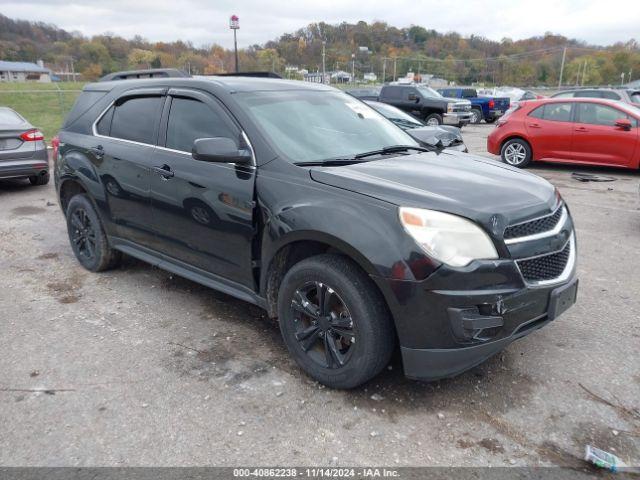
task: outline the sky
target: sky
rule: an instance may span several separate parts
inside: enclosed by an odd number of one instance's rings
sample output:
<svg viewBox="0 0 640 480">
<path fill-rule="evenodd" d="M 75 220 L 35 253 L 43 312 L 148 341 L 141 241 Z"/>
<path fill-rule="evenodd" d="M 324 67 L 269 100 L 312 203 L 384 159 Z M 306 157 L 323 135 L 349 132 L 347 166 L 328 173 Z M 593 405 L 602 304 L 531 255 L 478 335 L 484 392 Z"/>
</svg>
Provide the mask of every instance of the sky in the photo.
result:
<svg viewBox="0 0 640 480">
<path fill-rule="evenodd" d="M 108 32 L 128 38 L 138 34 L 151 41 L 186 40 L 198 46 L 216 43 L 228 48 L 233 47 L 233 36 L 227 25 L 230 14 L 240 16 L 239 47 L 261 44 L 314 22 L 336 23 L 379 20 L 400 28 L 416 24 L 442 32 L 455 31 L 465 36 L 476 34 L 495 40 L 509 37 L 515 40 L 552 32 L 599 45 L 606 45 L 635 38 L 640 41 L 640 10 L 636 0 L 503 0 L 305 0 L 285 1 L 255 0 L 84 0 L 0 0 L 0 13 L 12 18 L 48 22 L 70 31 L 78 31 L 87 36 Z"/>
</svg>

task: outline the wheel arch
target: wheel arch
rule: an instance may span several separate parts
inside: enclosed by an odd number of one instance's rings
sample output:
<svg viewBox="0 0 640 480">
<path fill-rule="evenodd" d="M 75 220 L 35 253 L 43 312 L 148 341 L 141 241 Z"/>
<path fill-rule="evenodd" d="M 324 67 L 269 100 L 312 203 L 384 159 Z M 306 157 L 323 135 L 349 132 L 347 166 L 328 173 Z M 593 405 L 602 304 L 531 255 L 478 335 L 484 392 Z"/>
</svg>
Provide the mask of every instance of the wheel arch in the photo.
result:
<svg viewBox="0 0 640 480">
<path fill-rule="evenodd" d="M 66 213 L 68 205 L 73 196 L 80 194 L 87 194 L 88 190 L 83 184 L 80 180 L 74 177 L 67 177 L 69 178 L 62 179 L 60 183 L 58 197 L 59 195 L 60 206 L 63 213 Z"/>
<path fill-rule="evenodd" d="M 277 298 L 280 285 L 287 271 L 294 265 L 304 259 L 324 253 L 333 253 L 347 257 L 368 275 L 376 275 L 376 270 L 372 263 L 352 246 L 345 241 L 324 232 L 316 231 L 295 231 L 281 238 L 277 243 L 273 245 L 272 252 L 263 262 L 264 267 L 261 271 L 260 280 L 260 292 L 266 300 L 268 315 L 272 318 L 277 318 Z M 379 293 L 386 303 L 388 303 L 382 291 L 375 287 Z"/>
<path fill-rule="evenodd" d="M 535 153 L 532 145 L 524 136 L 517 134 L 512 134 L 514 135 L 510 135 L 502 140 L 500 144 L 500 156 L 502 156 L 502 151 L 506 143 L 511 140 L 516 140 L 514 139 L 520 140 L 526 143 L 531 151 L 532 156 L 532 160 L 535 160 Z"/>
</svg>

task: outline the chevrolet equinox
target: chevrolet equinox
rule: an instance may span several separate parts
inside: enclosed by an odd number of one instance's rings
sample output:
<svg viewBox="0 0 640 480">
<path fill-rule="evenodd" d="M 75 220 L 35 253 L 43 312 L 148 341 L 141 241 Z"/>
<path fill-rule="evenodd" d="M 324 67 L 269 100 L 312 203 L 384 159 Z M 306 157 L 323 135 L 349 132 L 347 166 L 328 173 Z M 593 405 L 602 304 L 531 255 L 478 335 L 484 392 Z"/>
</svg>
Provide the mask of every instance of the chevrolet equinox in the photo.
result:
<svg viewBox="0 0 640 480">
<path fill-rule="evenodd" d="M 74 254 L 86 269 L 96 272 L 116 267 L 123 253 L 261 307 L 278 320 L 285 345 L 299 366 L 315 380 L 334 388 L 353 388 L 374 377 L 387 365 L 396 346 L 400 348 L 405 376 L 426 381 L 454 376 L 484 361 L 513 341 L 549 323 L 574 303 L 577 290 L 575 233 L 569 209 L 552 185 L 538 176 L 462 152 L 424 149 L 408 134 L 361 101 L 328 86 L 266 78 L 210 77 L 145 79 L 101 82 L 85 86 L 61 131 L 54 178 Z"/>
</svg>

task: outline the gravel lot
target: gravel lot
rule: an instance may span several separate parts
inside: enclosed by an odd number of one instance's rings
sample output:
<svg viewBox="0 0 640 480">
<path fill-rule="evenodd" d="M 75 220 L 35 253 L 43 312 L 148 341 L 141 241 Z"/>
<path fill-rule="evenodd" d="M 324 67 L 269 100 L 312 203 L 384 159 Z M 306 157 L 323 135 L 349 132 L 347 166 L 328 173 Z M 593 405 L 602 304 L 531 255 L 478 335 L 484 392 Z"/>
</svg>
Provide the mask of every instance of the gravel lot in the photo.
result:
<svg viewBox="0 0 640 480">
<path fill-rule="evenodd" d="M 531 170 L 556 184 L 572 209 L 578 233 L 580 290 L 578 304 L 549 326 L 511 345 L 501 354 L 458 378 L 427 384 L 404 380 L 398 360 L 380 377 L 358 391 L 330 391 L 309 380 L 288 357 L 277 327 L 257 308 L 129 258 L 120 269 L 96 275 L 83 270 L 72 256 L 53 186 L 32 187 L 26 182 L 0 182 L 0 373 L 0 465 L 98 466 L 271 465 L 420 465 L 505 466 L 551 465 L 580 466 L 585 443 L 609 450 L 633 464 L 640 464 L 640 413 L 640 342 L 640 287 L 638 172 L 538 165 Z M 491 125 L 465 127 L 463 133 L 471 151 L 485 155 L 485 139 Z M 612 183 L 580 183 L 570 178 L 573 171 L 593 172 L 614 176 Z"/>
</svg>

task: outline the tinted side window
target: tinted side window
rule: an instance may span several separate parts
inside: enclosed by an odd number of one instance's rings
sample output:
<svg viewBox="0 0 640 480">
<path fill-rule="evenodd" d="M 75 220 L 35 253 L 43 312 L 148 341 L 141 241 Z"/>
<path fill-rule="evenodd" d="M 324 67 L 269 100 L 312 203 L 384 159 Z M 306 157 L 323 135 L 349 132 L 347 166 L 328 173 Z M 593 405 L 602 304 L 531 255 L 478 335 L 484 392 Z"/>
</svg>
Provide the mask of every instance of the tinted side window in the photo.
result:
<svg viewBox="0 0 640 480">
<path fill-rule="evenodd" d="M 163 97 L 157 96 L 150 97 L 136 97 L 128 99 L 116 106 L 111 124 L 110 136 L 117 138 L 139 142 L 147 144 L 155 144 L 155 133 L 159 118 Z"/>
<path fill-rule="evenodd" d="M 602 94 L 602 98 L 614 100 L 621 100 L 621 96 L 618 93 L 609 91 L 603 91 Z"/>
<path fill-rule="evenodd" d="M 391 99 L 400 99 L 401 97 L 402 92 L 400 87 L 396 87 L 390 86 L 391 87 L 387 87 L 383 88 L 383 96 L 388 98 Z"/>
<path fill-rule="evenodd" d="M 98 122 L 96 126 L 96 130 L 99 135 L 109 136 L 110 134 L 111 125 L 114 109 L 113 105 L 105 113 Z"/>
<path fill-rule="evenodd" d="M 552 96 L 552 98 L 573 98 L 574 96 L 574 92 L 562 92 L 564 93 L 559 93 Z"/>
<path fill-rule="evenodd" d="M 207 105 L 197 100 L 186 98 L 176 98 L 172 100 L 167 129 L 166 147 L 180 151 L 191 152 L 194 141 L 199 138 L 224 137 L 236 139 L 236 134 L 220 114 Z"/>
<path fill-rule="evenodd" d="M 552 104 L 546 104 L 544 110 L 544 114 L 543 119 L 545 120 L 563 122 L 571 122 L 571 103 L 554 103 Z"/>
<path fill-rule="evenodd" d="M 609 106 L 592 103 L 581 103 L 577 105 L 577 122 L 596 125 L 613 126 L 615 125 L 615 121 L 622 118 L 629 118 L 634 123 L 635 119 L 629 117 L 626 113 Z"/>
</svg>

